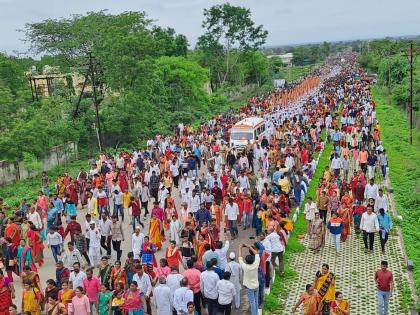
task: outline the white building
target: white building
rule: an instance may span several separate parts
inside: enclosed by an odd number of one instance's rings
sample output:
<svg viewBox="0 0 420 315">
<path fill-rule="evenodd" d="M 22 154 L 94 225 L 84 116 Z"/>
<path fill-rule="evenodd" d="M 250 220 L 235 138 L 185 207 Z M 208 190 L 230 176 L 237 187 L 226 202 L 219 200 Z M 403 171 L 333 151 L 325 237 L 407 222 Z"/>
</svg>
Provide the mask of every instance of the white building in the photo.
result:
<svg viewBox="0 0 420 315">
<path fill-rule="evenodd" d="M 267 56 L 267 58 L 271 58 L 276 57 L 281 59 L 283 64 L 287 66 L 291 66 L 292 64 L 293 57 L 293 53 L 288 53 L 284 54 L 276 55 L 271 55 Z"/>
</svg>

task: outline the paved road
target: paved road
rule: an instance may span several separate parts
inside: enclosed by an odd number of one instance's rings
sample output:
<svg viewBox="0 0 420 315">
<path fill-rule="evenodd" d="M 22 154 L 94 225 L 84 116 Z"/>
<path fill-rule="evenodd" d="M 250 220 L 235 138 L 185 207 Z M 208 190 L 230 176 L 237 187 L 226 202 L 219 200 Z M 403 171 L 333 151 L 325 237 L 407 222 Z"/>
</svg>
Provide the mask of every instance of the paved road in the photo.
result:
<svg viewBox="0 0 420 315">
<path fill-rule="evenodd" d="M 357 235 L 352 227 L 351 233 L 346 242 L 342 243 L 339 256 L 337 255 L 328 234 L 326 238 L 326 246 L 318 253 L 314 253 L 307 249 L 309 240 L 307 236 L 303 241 L 306 251 L 291 255 L 290 264 L 297 274 L 297 278 L 286 281 L 287 292 L 279 298 L 285 309 L 278 311 L 272 314 L 289 314 L 300 293 L 304 291 L 306 284 L 313 283 L 315 274 L 320 268 L 323 263 L 328 263 L 332 272 L 336 275 L 336 283 L 337 291 L 341 291 L 350 303 L 352 314 L 363 315 L 369 315 L 376 314 L 376 285 L 374 279 L 374 273 L 379 267 L 381 260 L 387 260 L 389 264 L 389 269 L 394 273 L 395 289 L 390 299 L 389 314 L 404 314 L 401 300 L 404 288 L 408 288 L 408 276 L 402 264 L 405 260 L 395 228 L 391 233 L 386 246 L 386 254 L 381 254 L 378 235 L 375 235 L 374 254 L 365 254 L 363 242 L 361 234 Z M 383 181 L 377 168 L 375 180 L 379 187 L 388 186 L 388 183 Z M 395 210 L 391 208 L 391 213 Z M 354 173 L 350 170 L 349 174 Z"/>
<path fill-rule="evenodd" d="M 45 261 L 44 265 L 40 268 L 39 273 L 43 287 L 44 289 L 46 280 L 51 278 L 55 280 L 55 263 L 50 249 L 46 248 L 44 251 Z M 126 219 L 123 224 L 125 233 L 125 240 L 122 244 L 123 255 L 121 259 L 124 262 L 128 252 L 132 251 L 131 246 L 131 242 L 132 226 L 128 220 Z M 242 243 L 251 243 L 250 237 L 254 230 L 249 229 L 244 231 L 240 229 L 238 238 L 230 242 L 230 247 L 229 252 L 234 250 L 237 254 L 238 245 Z M 15 276 L 14 282 L 16 293 L 16 298 L 13 302 L 20 307 L 21 301 L 22 286 Z M 245 294 L 245 290 L 242 290 L 242 300 L 241 307 L 244 309 L 236 310 L 231 314 L 247 314 L 248 302 Z M 166 232 L 167 240 L 163 243 L 162 250 L 158 251 L 156 255 L 157 261 L 165 256 L 165 250 L 168 245 L 169 247 L 169 235 L 167 230 Z M 79 208 L 77 217 L 80 224 L 84 227 L 84 219 L 86 212 L 85 210 Z M 174 187 L 174 193 L 172 194 L 175 199 L 177 209 L 180 209 L 181 201 L 179 197 L 179 191 Z M 145 225 L 145 229 L 144 233 L 147 234 L 150 214 L 147 219 L 142 218 Z M 110 262 L 116 261 L 116 252 L 112 251 Z M 64 243 L 66 244 L 70 239 L 68 235 Z M 224 236 L 221 232 L 221 240 L 224 240 Z M 149 210 L 153 205 L 149 202 Z M 126 218 L 130 217 L 126 212 L 125 217 Z M 183 271 L 182 266 L 180 266 L 181 272 Z M 206 171 L 203 167 L 202 172 Z M 95 273 L 96 275 L 97 270 L 96 268 Z"/>
</svg>

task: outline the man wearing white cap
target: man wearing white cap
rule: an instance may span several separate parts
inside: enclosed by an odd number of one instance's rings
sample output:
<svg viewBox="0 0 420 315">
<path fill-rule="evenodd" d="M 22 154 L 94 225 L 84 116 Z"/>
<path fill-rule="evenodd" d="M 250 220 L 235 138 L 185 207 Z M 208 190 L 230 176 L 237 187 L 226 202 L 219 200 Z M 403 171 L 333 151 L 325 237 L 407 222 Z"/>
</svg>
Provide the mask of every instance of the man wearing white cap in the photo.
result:
<svg viewBox="0 0 420 315">
<path fill-rule="evenodd" d="M 159 189 L 158 195 L 159 207 L 163 209 L 165 209 L 165 203 L 166 199 L 169 194 L 169 192 L 167 188 L 162 184 L 160 184 Z"/>
<path fill-rule="evenodd" d="M 236 293 L 234 297 L 234 304 L 236 309 L 240 309 L 240 294 L 243 271 L 239 263 L 235 261 L 236 256 L 235 252 L 230 252 L 229 257 L 230 260 L 226 266 L 225 271 L 227 271 L 231 273 L 231 277 L 230 277 L 229 281 L 233 283 L 235 288 Z"/>
<path fill-rule="evenodd" d="M 132 235 L 132 251 L 134 255 L 134 259 L 140 259 L 140 254 L 141 250 L 144 240 L 144 234 L 140 232 L 140 226 L 138 225 L 135 227 L 135 231 Z"/>
<path fill-rule="evenodd" d="M 180 181 L 180 194 L 184 194 L 188 186 L 189 190 L 192 190 L 192 183 L 190 179 L 188 178 L 188 174 L 186 173 L 184 173 L 183 176 Z"/>
<path fill-rule="evenodd" d="M 89 246 L 89 250 L 88 254 L 90 262 L 92 267 L 97 267 L 100 261 L 100 247 L 101 235 L 99 231 L 96 227 L 94 222 L 92 221 L 90 224 L 90 228 L 88 232 L 86 233 L 89 237 L 90 241 Z"/>
</svg>

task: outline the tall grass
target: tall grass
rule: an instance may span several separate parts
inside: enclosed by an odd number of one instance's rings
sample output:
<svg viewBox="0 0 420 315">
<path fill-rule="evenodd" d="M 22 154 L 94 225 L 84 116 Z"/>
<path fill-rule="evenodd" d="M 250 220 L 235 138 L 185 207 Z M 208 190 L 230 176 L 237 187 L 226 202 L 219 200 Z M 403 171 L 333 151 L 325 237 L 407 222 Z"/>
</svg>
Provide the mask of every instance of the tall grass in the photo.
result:
<svg viewBox="0 0 420 315">
<path fill-rule="evenodd" d="M 381 126 L 381 139 L 388 154 L 390 171 L 389 175 L 392 187 L 398 213 L 403 217 L 401 224 L 405 246 L 407 251 L 408 258 L 414 262 L 414 275 L 417 291 L 420 292 L 420 185 L 420 129 L 413 129 L 413 144 L 409 145 L 409 125 L 405 113 L 401 111 L 399 106 L 395 104 L 389 104 L 385 88 L 380 86 L 374 86 L 372 90 L 372 94 L 377 106 L 377 117 Z"/>
</svg>

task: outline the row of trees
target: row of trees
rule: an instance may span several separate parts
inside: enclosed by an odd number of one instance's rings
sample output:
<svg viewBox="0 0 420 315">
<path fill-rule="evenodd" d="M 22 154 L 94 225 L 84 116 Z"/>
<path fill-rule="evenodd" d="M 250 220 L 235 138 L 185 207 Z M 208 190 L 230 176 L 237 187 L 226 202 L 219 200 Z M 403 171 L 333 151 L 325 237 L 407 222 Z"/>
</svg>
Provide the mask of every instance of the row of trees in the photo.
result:
<svg viewBox="0 0 420 315">
<path fill-rule="evenodd" d="M 61 72 L 78 72 L 83 75 L 86 71 L 87 53 L 91 53 L 95 59 L 97 80 L 95 84 L 101 92 L 99 111 L 106 146 L 138 145 L 155 134 L 172 132 L 178 122 L 191 123 L 204 119 L 229 107 L 228 100 L 222 95 L 226 87 L 252 85 L 260 86 L 270 81 L 269 61 L 258 49 L 265 41 L 267 33 L 261 25 L 254 25 L 249 9 L 223 4 L 204 10 L 203 33 L 195 50 L 189 50 L 186 37 L 171 28 L 162 28 L 154 25 L 144 12 L 129 12 L 113 15 L 103 11 L 27 24 L 24 30 L 26 40 L 34 54 L 42 55 L 41 61 L 0 55 L 0 62 L 0 159 L 16 160 L 22 158 L 25 152 L 40 157 L 51 147 L 69 141 L 78 141 L 81 147 L 90 147 L 95 138 L 95 112 L 90 94 L 85 92 L 76 118 L 74 114 L 78 96 L 64 85 L 56 83 L 55 96 L 32 102 L 26 71 L 34 64 L 41 69 L 44 65 L 59 66 Z M 209 93 L 209 85 L 214 93 Z"/>
<path fill-rule="evenodd" d="M 409 101 L 409 64 L 407 54 L 410 44 L 408 40 L 398 39 L 384 39 L 382 40 L 376 40 L 362 43 L 359 47 L 361 54 L 360 62 L 362 67 L 373 73 L 377 73 L 379 83 L 385 85 L 389 90 L 394 101 L 403 108 L 406 108 Z M 414 76 L 413 88 L 414 92 L 413 103 L 413 110 L 418 112 L 420 101 L 420 63 L 417 58 L 414 64 L 415 71 Z M 420 47 L 420 40 L 414 40 L 414 47 Z"/>
<path fill-rule="evenodd" d="M 203 120 L 230 107 L 228 98 L 246 92 L 265 91 L 272 88 L 272 79 L 281 77 L 280 72 L 283 65 L 279 58 L 268 59 L 260 49 L 265 42 L 268 33 L 262 26 L 254 23 L 249 9 L 225 3 L 204 10 L 203 31 L 195 48 L 189 49 L 187 38 L 173 29 L 156 26 L 144 12 L 126 12 L 116 15 L 109 14 L 105 11 L 95 12 L 58 19 L 49 19 L 36 23 L 27 24 L 24 30 L 25 40 L 34 54 L 42 56 L 40 60 L 26 59 L 0 55 L 0 159 L 21 160 L 26 152 L 40 158 L 52 147 L 70 141 L 79 142 L 79 148 L 93 148 L 92 144 L 96 141 L 96 114 L 91 92 L 84 93 L 75 116 L 79 96 L 69 86 L 59 82 L 54 82 L 54 96 L 32 102 L 30 87 L 25 73 L 35 64 L 39 70 L 45 65 L 58 66 L 61 72 L 86 74 L 89 54 L 94 56 L 96 82 L 99 92 L 99 113 L 105 146 L 141 145 L 143 141 L 157 133 L 170 133 L 180 121 L 188 124 Z M 328 44 L 293 47 L 296 64 L 316 63 L 324 59 L 331 51 Z"/>
</svg>

